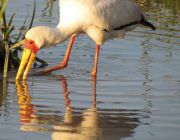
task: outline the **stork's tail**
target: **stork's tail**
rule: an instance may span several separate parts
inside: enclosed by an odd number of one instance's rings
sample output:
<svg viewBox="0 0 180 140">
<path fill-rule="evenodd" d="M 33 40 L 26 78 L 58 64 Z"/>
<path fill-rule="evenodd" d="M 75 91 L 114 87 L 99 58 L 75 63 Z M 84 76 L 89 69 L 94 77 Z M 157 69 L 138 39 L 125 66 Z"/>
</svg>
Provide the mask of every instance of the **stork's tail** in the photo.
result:
<svg viewBox="0 0 180 140">
<path fill-rule="evenodd" d="M 156 27 L 151 23 L 147 21 L 144 17 L 143 15 L 142 17 L 142 21 L 141 19 L 140 24 L 142 24 L 142 25 L 150 27 L 152 30 L 156 30 Z"/>
</svg>

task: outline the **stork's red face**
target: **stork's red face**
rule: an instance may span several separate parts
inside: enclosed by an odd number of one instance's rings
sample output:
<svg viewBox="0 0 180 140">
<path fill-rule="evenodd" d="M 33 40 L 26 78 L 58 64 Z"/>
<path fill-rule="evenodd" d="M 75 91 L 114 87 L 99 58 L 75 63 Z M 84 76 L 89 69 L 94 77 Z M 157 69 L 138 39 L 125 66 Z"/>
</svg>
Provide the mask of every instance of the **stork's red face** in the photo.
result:
<svg viewBox="0 0 180 140">
<path fill-rule="evenodd" d="M 24 79 L 26 79 L 29 72 L 32 64 L 35 58 L 36 54 L 37 53 L 39 49 L 33 40 L 25 39 L 24 42 L 24 52 L 23 50 L 21 61 L 18 72 L 16 76 L 16 80 L 20 79 L 21 76 L 23 72 L 24 71 L 23 78 Z M 25 65 L 26 66 L 26 70 L 25 67 Z M 24 70 L 25 69 L 25 72 Z"/>
</svg>

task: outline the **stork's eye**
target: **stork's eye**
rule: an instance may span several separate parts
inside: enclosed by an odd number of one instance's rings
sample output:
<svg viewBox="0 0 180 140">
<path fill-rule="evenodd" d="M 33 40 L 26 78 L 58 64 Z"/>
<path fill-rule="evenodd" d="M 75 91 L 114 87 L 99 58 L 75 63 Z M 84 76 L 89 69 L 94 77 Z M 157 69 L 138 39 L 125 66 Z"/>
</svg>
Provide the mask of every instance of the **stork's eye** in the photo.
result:
<svg viewBox="0 0 180 140">
<path fill-rule="evenodd" d="M 33 41 L 31 41 L 28 43 L 32 45 L 33 43 Z"/>
</svg>

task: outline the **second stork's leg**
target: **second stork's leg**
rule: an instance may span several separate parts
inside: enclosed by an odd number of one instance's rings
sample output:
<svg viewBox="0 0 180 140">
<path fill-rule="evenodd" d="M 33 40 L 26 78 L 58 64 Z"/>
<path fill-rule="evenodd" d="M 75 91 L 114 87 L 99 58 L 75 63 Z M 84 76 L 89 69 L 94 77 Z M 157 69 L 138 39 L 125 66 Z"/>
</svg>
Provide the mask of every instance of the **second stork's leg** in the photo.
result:
<svg viewBox="0 0 180 140">
<path fill-rule="evenodd" d="M 71 52 L 75 39 L 76 34 L 73 34 L 70 39 L 67 50 L 66 51 L 63 61 L 62 61 L 57 65 L 46 69 L 37 73 L 34 74 L 36 75 L 44 75 L 48 74 L 53 71 L 63 69 L 66 67 L 67 67 Z"/>
<path fill-rule="evenodd" d="M 91 73 L 91 76 L 96 77 L 97 73 L 98 57 L 99 57 L 100 45 L 97 44 L 96 47 L 96 51 L 95 56 L 94 65 L 93 69 Z"/>
</svg>

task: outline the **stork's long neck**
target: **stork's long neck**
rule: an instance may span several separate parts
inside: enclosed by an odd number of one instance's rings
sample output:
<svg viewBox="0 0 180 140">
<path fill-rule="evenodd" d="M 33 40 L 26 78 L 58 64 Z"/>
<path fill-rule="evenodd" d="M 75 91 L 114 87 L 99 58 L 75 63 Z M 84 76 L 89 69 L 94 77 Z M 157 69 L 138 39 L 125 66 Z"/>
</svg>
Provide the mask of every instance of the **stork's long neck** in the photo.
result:
<svg viewBox="0 0 180 140">
<path fill-rule="evenodd" d="M 58 26 L 54 28 L 50 28 L 50 31 L 48 35 L 47 36 L 47 40 L 49 44 L 54 45 L 59 44 L 66 40 L 67 39 L 73 34 L 77 31 L 70 29 L 72 28 L 67 28 L 63 26 Z"/>
</svg>

